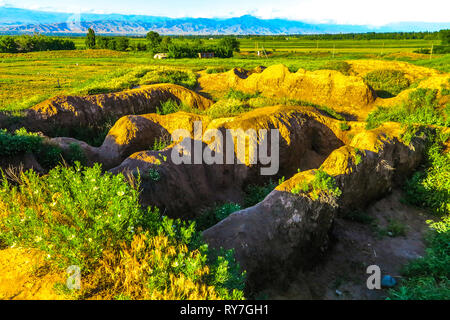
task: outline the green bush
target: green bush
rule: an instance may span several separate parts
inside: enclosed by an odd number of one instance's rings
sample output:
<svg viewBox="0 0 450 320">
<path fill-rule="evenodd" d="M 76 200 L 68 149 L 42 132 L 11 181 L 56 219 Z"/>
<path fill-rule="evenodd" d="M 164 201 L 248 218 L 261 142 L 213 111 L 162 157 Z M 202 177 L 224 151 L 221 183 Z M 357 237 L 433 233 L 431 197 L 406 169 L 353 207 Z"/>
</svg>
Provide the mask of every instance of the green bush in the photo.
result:
<svg viewBox="0 0 450 320">
<path fill-rule="evenodd" d="M 177 299 L 187 298 L 181 293 L 176 294 L 177 283 L 172 282 L 172 277 L 183 275 L 183 279 L 196 284 L 196 288 L 205 294 L 202 285 L 213 286 L 216 294 L 225 299 L 239 299 L 243 297 L 244 275 L 240 271 L 231 251 L 219 251 L 211 250 L 202 242 L 200 234 L 195 231 L 194 225 L 161 217 L 157 209 L 143 209 L 139 203 L 139 180 L 127 180 L 122 174 L 116 175 L 104 173 L 99 165 L 89 168 L 83 168 L 77 163 L 74 168 L 58 167 L 50 171 L 48 175 L 40 177 L 32 171 L 21 173 L 18 185 L 12 186 L 4 176 L 0 189 L 0 241 L 6 245 L 40 249 L 47 254 L 48 259 L 63 268 L 72 265 L 78 265 L 88 280 L 91 274 L 99 279 L 96 289 L 112 291 L 113 297 L 128 296 L 130 290 L 136 294 L 135 298 L 143 298 L 142 291 L 149 290 L 150 297 L 161 297 L 170 298 L 172 290 Z M 142 282 L 135 282 L 131 287 L 127 281 L 134 276 Z M 142 270 L 146 275 L 135 274 L 132 270 Z M 129 263 L 127 257 L 134 257 L 133 263 Z M 148 265 L 154 266 L 153 270 L 148 269 Z"/>
<path fill-rule="evenodd" d="M 450 122 L 449 118 L 445 118 L 443 109 L 439 107 L 437 96 L 437 90 L 419 88 L 410 93 L 407 101 L 398 106 L 392 107 L 379 107 L 368 115 L 367 120 L 366 129 L 372 129 L 381 125 L 382 123 L 391 121 L 398 122 L 409 125 L 415 124 L 449 126 Z"/>
<path fill-rule="evenodd" d="M 235 116 L 240 114 L 251 110 L 247 103 L 241 100 L 237 99 L 224 99 L 219 101 L 210 107 L 207 111 L 208 116 L 213 119 L 229 117 Z"/>
<path fill-rule="evenodd" d="M 341 131 L 346 131 L 350 130 L 350 127 L 347 122 L 341 122 L 339 125 Z"/>
<path fill-rule="evenodd" d="M 84 152 L 79 145 L 80 144 L 74 143 L 70 143 L 69 145 L 69 149 L 65 158 L 68 163 L 72 165 L 73 165 L 77 162 L 82 163 L 80 164 L 85 165 L 87 160 L 86 156 Z"/>
<path fill-rule="evenodd" d="M 4 158 L 22 155 L 26 153 L 31 153 L 35 155 L 39 163 L 45 168 L 50 168 L 56 166 L 62 158 L 61 157 L 61 149 L 53 145 L 44 142 L 43 138 L 39 134 L 27 132 L 25 128 L 17 129 L 13 135 L 5 130 L 0 130 L 0 157 Z"/>
<path fill-rule="evenodd" d="M 226 203 L 220 206 L 216 206 L 211 209 L 207 210 L 195 219 L 196 226 L 198 230 L 205 230 L 213 226 L 227 217 L 231 214 L 237 211 L 241 210 L 241 206 L 239 204 L 231 203 Z"/>
<path fill-rule="evenodd" d="M 337 187 L 335 179 L 324 171 L 319 169 L 316 172 L 313 180 L 309 183 L 298 184 L 290 191 L 294 194 L 305 193 L 310 193 L 312 198 L 316 200 L 322 194 L 328 197 L 334 198 L 338 198 L 343 192 Z"/>
<path fill-rule="evenodd" d="M 411 84 L 408 78 L 406 78 L 404 73 L 400 71 L 396 70 L 384 69 L 372 71 L 366 74 L 364 78 L 367 83 L 374 89 L 379 97 L 385 98 L 389 98 L 398 95 L 402 91 L 408 88 Z"/>
<path fill-rule="evenodd" d="M 181 85 L 192 90 L 196 88 L 198 83 L 196 74 L 191 71 L 186 71 L 171 69 L 166 69 L 159 69 L 146 73 L 142 78 L 139 83 L 141 85 L 161 83 L 168 83 Z"/>
<path fill-rule="evenodd" d="M 320 69 L 331 70 L 335 70 L 340 72 L 344 74 L 344 75 L 348 75 L 350 74 L 351 66 L 350 64 L 344 61 L 329 61 L 323 65 Z"/>
<path fill-rule="evenodd" d="M 434 134 L 428 130 L 428 144 L 425 156 L 426 156 L 427 166 L 425 170 L 416 172 L 406 183 L 405 188 L 405 199 L 412 204 L 423 207 L 430 208 L 435 215 L 442 216 L 450 214 L 450 153 L 443 153 L 443 142 L 448 139 L 448 135 L 443 135 L 438 132 Z"/>
<path fill-rule="evenodd" d="M 224 98 L 229 99 L 233 99 L 245 101 L 253 98 L 257 98 L 261 95 L 259 92 L 253 93 L 245 93 L 241 91 L 230 88 Z"/>
</svg>

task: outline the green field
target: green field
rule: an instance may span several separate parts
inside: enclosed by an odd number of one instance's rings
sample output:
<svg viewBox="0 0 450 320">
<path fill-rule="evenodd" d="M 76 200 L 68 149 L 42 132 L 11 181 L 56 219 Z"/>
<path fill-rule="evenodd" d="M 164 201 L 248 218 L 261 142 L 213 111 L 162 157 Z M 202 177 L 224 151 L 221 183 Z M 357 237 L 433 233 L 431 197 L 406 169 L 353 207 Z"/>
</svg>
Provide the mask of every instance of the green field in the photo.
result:
<svg viewBox="0 0 450 320">
<path fill-rule="evenodd" d="M 241 52 L 228 59 L 178 59 L 154 60 L 149 52 L 122 52 L 106 50 L 82 50 L 85 46 L 83 37 L 71 37 L 80 50 L 66 51 L 37 52 L 18 54 L 0 54 L 0 110 L 7 110 L 11 111 L 25 109 L 49 97 L 61 94 L 70 94 L 85 82 L 112 71 L 139 66 L 160 65 L 174 66 L 199 71 L 208 67 L 221 67 L 229 69 L 234 67 L 253 68 L 260 65 L 265 66 L 283 63 L 294 72 L 299 68 L 310 70 L 316 70 L 331 60 L 343 60 L 367 58 L 374 59 L 401 60 L 444 71 L 450 71 L 449 55 L 433 55 L 431 59 L 428 55 L 420 55 L 411 53 L 418 48 L 429 48 L 433 42 L 429 40 L 341 40 L 335 41 L 325 40 L 315 41 L 292 38 L 283 41 L 277 40 L 256 41 L 249 39 L 241 39 Z M 266 56 L 258 57 L 255 52 L 257 48 L 264 48 L 270 53 Z M 204 39 L 205 43 L 215 44 L 218 39 Z M 145 38 L 132 38 L 130 42 L 145 41 Z M 172 41 L 189 41 L 176 38 Z"/>
</svg>

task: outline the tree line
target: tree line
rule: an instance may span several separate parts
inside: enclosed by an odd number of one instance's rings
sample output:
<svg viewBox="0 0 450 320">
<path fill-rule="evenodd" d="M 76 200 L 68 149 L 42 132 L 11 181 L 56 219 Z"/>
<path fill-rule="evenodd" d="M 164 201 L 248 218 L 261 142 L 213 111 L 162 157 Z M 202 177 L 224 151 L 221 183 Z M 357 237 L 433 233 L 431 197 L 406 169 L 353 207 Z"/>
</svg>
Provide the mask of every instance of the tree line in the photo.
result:
<svg viewBox="0 0 450 320">
<path fill-rule="evenodd" d="M 34 35 L 8 36 L 0 36 L 0 52 L 5 53 L 23 53 L 37 51 L 62 50 L 75 50 L 75 43 L 70 40 L 54 37 L 50 37 L 36 34 Z"/>
<path fill-rule="evenodd" d="M 442 39 L 444 33 L 450 30 L 441 30 L 434 32 L 388 32 L 378 33 L 374 32 L 362 33 L 350 33 L 328 34 L 319 34 L 297 35 L 261 35 L 243 36 L 242 39 L 259 40 L 257 41 L 270 40 L 281 41 L 294 38 L 294 39 L 311 40 L 412 40 L 416 39 L 429 40 L 438 40 Z"/>
<path fill-rule="evenodd" d="M 172 38 L 167 36 L 162 36 L 156 32 L 152 31 L 147 33 L 145 42 L 138 42 L 134 44 L 130 43 L 129 39 L 125 37 L 114 37 L 96 36 L 93 29 L 89 29 L 85 41 L 87 48 L 92 49 L 96 48 L 123 51 L 131 50 L 136 51 L 147 51 L 152 54 L 159 53 L 167 53 L 169 58 L 196 58 L 200 52 L 213 52 L 215 57 L 228 58 L 233 56 L 233 52 L 239 52 L 240 48 L 240 42 L 234 37 L 229 36 L 221 38 L 219 42 L 215 45 L 205 45 L 201 38 L 196 38 L 191 41 L 180 41 L 177 43 L 172 42 Z"/>
</svg>

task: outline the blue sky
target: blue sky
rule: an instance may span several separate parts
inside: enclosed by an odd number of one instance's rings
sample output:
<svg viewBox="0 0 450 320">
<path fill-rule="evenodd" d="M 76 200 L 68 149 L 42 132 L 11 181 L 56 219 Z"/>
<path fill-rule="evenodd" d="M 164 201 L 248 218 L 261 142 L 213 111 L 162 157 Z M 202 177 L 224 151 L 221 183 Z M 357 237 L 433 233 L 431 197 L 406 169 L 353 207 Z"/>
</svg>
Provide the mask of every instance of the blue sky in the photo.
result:
<svg viewBox="0 0 450 320">
<path fill-rule="evenodd" d="M 0 0 L 0 6 L 5 5 L 22 8 L 68 12 L 118 13 L 127 14 L 138 14 L 177 17 L 228 17 L 249 14 L 262 18 L 285 18 L 313 22 L 330 22 L 346 24 L 383 25 L 389 23 L 411 21 L 434 22 L 450 22 L 450 0 L 444 0 L 346 0 L 201 0 L 134 0 L 130 1 L 118 0 L 80 0 L 76 1 L 32 0 Z"/>
</svg>

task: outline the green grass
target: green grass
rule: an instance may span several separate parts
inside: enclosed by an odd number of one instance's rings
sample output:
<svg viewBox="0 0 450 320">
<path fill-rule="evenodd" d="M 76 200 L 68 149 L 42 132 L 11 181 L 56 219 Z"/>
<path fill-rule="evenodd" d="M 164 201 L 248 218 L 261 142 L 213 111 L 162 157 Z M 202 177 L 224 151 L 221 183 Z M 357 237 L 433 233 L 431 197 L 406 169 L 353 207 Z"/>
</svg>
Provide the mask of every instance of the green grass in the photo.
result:
<svg viewBox="0 0 450 320">
<path fill-rule="evenodd" d="M 428 144 L 426 154 L 426 166 L 422 171 L 416 172 L 412 178 L 408 180 L 405 186 L 405 198 L 409 203 L 426 209 L 437 217 L 443 217 L 440 221 L 435 222 L 429 221 L 431 229 L 426 238 L 427 245 L 426 254 L 421 258 L 415 260 L 405 266 L 402 272 L 404 279 L 399 287 L 390 291 L 389 297 L 393 299 L 410 300 L 450 299 L 450 154 L 443 152 L 443 144 L 450 136 L 428 130 Z"/>
<path fill-rule="evenodd" d="M 245 101 L 238 99 L 231 98 L 229 99 L 224 99 L 220 100 L 210 107 L 207 111 L 207 115 L 212 119 L 228 117 L 232 117 L 251 110 L 249 106 Z"/>
<path fill-rule="evenodd" d="M 164 115 L 165 115 L 182 111 L 194 113 L 198 113 L 201 112 L 187 105 L 182 102 L 181 103 L 177 103 L 176 101 L 170 99 L 168 100 L 160 103 L 160 107 L 157 108 L 157 114 Z"/>
<path fill-rule="evenodd" d="M 195 220 L 196 228 L 201 231 L 209 228 L 213 226 L 227 217 L 231 214 L 237 211 L 241 210 L 241 205 L 234 203 L 226 203 L 222 205 L 217 205 L 212 208 L 206 210 L 198 216 Z"/>
<path fill-rule="evenodd" d="M 324 195 L 331 198 L 338 198 L 343 192 L 337 187 L 335 179 L 331 176 L 325 172 L 319 169 L 315 173 L 314 179 L 308 183 L 305 182 L 297 185 L 290 191 L 294 194 L 306 193 L 311 194 L 312 199 L 318 199 L 320 195 Z"/>
<path fill-rule="evenodd" d="M 409 94 L 408 100 L 400 105 L 393 107 L 379 107 L 368 115 L 367 120 L 366 129 L 373 129 L 388 121 L 399 122 L 407 125 L 418 124 L 444 126 L 449 126 L 450 122 L 450 118 L 445 115 L 445 109 L 441 108 L 438 103 L 437 96 L 438 90 L 424 89 L 420 88 L 413 91 Z"/>
<path fill-rule="evenodd" d="M 80 50 L 37 52 L 18 54 L 0 54 L 0 110 L 18 110 L 25 109 L 49 97 L 65 94 L 87 91 L 91 84 L 95 93 L 93 82 L 97 82 L 99 89 L 111 87 L 115 90 L 132 87 L 140 84 L 133 77 L 114 80 L 105 87 L 99 81 L 107 74 L 135 68 L 146 68 L 169 67 L 185 71 L 215 70 L 216 71 L 229 70 L 235 67 L 241 67 L 249 70 L 259 66 L 269 66 L 282 63 L 292 70 L 302 68 L 308 70 L 322 69 L 326 63 L 334 69 L 333 65 L 343 65 L 344 60 L 367 58 L 388 59 L 396 59 L 448 72 L 450 71 L 450 54 L 433 56 L 433 59 L 411 59 L 407 56 L 390 56 L 387 52 L 411 52 L 415 49 L 426 46 L 429 41 L 422 40 L 350 41 L 319 41 L 319 49 L 316 48 L 317 42 L 296 39 L 285 41 L 272 42 L 277 51 L 267 59 L 258 57 L 248 50 L 254 50 L 257 41 L 244 39 L 241 44 L 242 52 L 229 59 L 178 59 L 156 60 L 147 52 L 121 52 L 106 50 Z M 176 81 L 188 87 L 193 86 L 193 79 L 191 73 L 188 78 L 181 79 L 175 75 L 169 76 Z M 85 46 L 83 38 L 73 38 L 79 50 Z M 144 39 L 134 38 L 130 41 L 145 41 Z M 333 57 L 332 51 L 333 45 L 337 46 Z M 380 54 L 384 43 L 384 54 Z M 103 79 L 109 82 L 113 79 Z M 217 42 L 217 38 L 211 42 Z"/>
<path fill-rule="evenodd" d="M 349 75 L 350 74 L 351 66 L 350 64 L 344 61 L 329 61 L 325 63 L 320 69 L 333 70 L 339 71 L 340 72 L 345 75 Z"/>
</svg>

